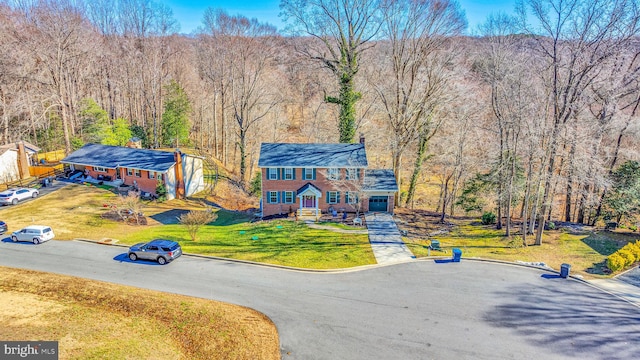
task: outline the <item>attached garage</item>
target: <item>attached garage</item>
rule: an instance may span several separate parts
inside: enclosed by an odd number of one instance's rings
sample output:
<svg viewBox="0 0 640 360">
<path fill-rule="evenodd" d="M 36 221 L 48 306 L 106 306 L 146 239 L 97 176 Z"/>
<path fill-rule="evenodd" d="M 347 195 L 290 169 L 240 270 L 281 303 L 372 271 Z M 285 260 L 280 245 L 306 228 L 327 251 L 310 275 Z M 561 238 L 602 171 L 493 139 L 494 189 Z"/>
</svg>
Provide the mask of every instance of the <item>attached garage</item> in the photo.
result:
<svg viewBox="0 0 640 360">
<path fill-rule="evenodd" d="M 373 211 L 386 212 L 388 211 L 388 196 L 371 196 L 369 199 L 369 211 Z"/>
</svg>

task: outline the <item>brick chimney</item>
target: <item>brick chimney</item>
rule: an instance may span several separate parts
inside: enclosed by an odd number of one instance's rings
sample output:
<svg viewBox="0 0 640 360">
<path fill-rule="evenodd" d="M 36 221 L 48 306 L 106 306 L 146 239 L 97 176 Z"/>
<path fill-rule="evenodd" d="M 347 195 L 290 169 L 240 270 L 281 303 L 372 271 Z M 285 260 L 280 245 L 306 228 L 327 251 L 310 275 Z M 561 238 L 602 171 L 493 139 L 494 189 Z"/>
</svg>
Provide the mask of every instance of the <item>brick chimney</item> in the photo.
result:
<svg viewBox="0 0 640 360">
<path fill-rule="evenodd" d="M 176 149 L 174 153 L 175 166 L 176 190 L 176 199 L 183 199 L 185 196 L 185 187 L 183 171 L 182 155 L 179 149 Z"/>
<path fill-rule="evenodd" d="M 359 142 L 364 145 L 365 143 L 365 137 L 363 133 L 361 133 L 360 136 Z"/>
<path fill-rule="evenodd" d="M 29 162 L 25 147 L 23 141 L 16 142 L 17 153 L 18 151 L 17 160 L 20 179 L 25 179 L 30 177 Z"/>
</svg>

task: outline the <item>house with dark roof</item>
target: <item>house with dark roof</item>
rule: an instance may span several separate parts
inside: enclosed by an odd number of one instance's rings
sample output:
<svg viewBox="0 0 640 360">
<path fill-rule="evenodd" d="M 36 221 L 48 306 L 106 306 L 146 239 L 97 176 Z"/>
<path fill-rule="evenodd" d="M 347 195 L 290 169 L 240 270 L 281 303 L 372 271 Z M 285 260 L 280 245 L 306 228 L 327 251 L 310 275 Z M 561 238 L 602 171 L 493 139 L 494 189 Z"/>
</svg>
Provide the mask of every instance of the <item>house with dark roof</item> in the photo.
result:
<svg viewBox="0 0 640 360">
<path fill-rule="evenodd" d="M 87 144 L 63 159 L 60 163 L 67 164 L 73 170 L 78 170 L 82 171 L 81 179 L 93 182 L 102 181 L 116 186 L 122 184 L 131 186 L 141 191 L 156 195 L 156 188 L 159 181 L 166 186 L 168 199 L 179 198 L 192 195 L 204 189 L 203 158 L 182 153 L 178 149 L 174 152 L 96 144 Z"/>
<path fill-rule="evenodd" d="M 394 213 L 394 195 L 399 190 L 392 170 L 383 170 L 369 169 L 363 138 L 360 143 L 354 144 L 337 143 L 329 144 L 262 143 L 258 165 L 261 170 L 262 178 L 262 188 L 261 209 L 263 217 L 296 212 L 298 216 L 319 217 L 321 213 L 336 212 L 378 211 Z"/>
</svg>

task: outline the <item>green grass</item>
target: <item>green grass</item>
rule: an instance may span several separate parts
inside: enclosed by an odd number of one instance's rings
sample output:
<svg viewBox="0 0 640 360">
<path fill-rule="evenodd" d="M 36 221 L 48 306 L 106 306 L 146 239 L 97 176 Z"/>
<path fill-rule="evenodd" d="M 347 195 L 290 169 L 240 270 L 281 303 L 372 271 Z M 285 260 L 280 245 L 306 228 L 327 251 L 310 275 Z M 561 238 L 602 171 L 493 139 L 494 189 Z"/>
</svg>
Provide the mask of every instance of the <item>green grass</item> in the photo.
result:
<svg viewBox="0 0 640 360">
<path fill-rule="evenodd" d="M 345 268 L 376 263 L 366 235 L 348 235 L 325 230 L 311 229 L 304 223 L 284 220 L 250 223 L 248 217 L 237 213 L 219 211 L 217 220 L 211 224 L 202 227 L 198 232 L 197 242 L 192 241 L 183 225 L 178 224 L 138 228 L 132 228 L 132 231 L 118 237 L 121 243 L 131 244 L 156 238 L 163 238 L 179 242 L 185 252 L 296 267 L 322 269 Z"/>
<path fill-rule="evenodd" d="M 434 237 L 433 240 L 439 240 L 443 252 L 437 251 L 429 252 L 428 247 L 431 241 L 405 239 L 409 248 L 417 257 L 436 256 L 451 256 L 452 248 L 461 248 L 464 257 L 474 257 L 509 261 L 542 262 L 555 269 L 559 269 L 562 263 L 568 263 L 572 265 L 572 271 L 591 277 L 602 277 L 607 276 L 603 270 L 605 260 L 608 255 L 614 252 L 628 241 L 606 232 L 596 234 L 588 232 L 576 234 L 556 230 L 552 231 L 546 231 L 541 246 L 522 246 L 519 236 L 511 240 L 504 238 L 504 230 L 497 230 L 489 226 L 465 224 L 454 227 L 451 232 Z M 534 239 L 530 237 L 527 241 L 531 243 Z"/>
<path fill-rule="evenodd" d="M 317 225 L 335 227 L 333 228 L 348 230 L 366 230 L 366 227 L 358 226 L 351 226 L 345 223 L 330 222 L 326 221 L 328 222 L 318 222 Z"/>
</svg>

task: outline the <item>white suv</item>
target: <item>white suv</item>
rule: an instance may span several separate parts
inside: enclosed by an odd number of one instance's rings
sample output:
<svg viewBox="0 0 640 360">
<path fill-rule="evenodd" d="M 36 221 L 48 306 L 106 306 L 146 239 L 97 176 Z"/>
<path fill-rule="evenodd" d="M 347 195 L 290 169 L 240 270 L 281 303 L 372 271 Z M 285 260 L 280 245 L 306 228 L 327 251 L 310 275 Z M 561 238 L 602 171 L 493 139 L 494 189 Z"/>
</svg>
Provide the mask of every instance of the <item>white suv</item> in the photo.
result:
<svg viewBox="0 0 640 360">
<path fill-rule="evenodd" d="M 4 191 L 0 193 L 0 204 L 5 205 L 13 204 L 14 205 L 18 204 L 18 202 L 29 198 L 36 198 L 39 194 L 38 190 L 29 188 L 18 188 L 16 189 L 11 189 Z"/>
<path fill-rule="evenodd" d="M 31 225 L 33 226 L 28 226 L 18 231 L 12 233 L 11 238 L 14 242 L 21 241 L 26 241 L 33 242 L 33 244 L 38 244 L 50 240 L 54 238 L 54 233 L 51 227 L 38 225 Z"/>
</svg>

